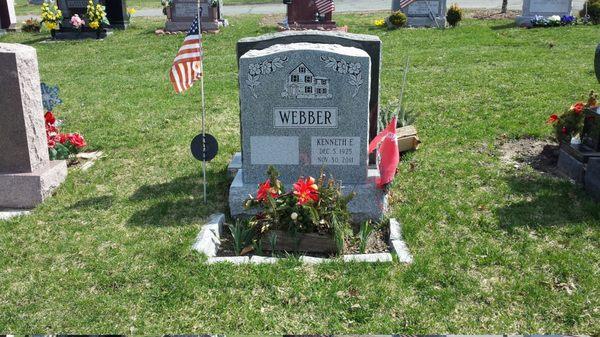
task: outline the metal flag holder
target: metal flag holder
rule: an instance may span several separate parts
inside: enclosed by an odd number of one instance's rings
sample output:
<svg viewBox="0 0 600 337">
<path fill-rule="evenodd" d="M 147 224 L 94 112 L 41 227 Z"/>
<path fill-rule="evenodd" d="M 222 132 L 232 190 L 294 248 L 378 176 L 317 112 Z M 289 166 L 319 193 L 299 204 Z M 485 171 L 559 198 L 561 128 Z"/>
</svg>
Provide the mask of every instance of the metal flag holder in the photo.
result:
<svg viewBox="0 0 600 337">
<path fill-rule="evenodd" d="M 198 160 L 202 161 L 203 189 L 203 200 L 206 205 L 207 201 L 207 189 L 206 170 L 207 162 L 213 159 L 216 155 L 218 151 L 218 143 L 215 137 L 207 133 L 206 132 L 206 112 L 205 105 L 203 61 L 201 55 L 200 63 L 201 109 L 201 134 L 197 135 L 192 141 L 190 147 L 193 156 Z M 200 4 L 200 0 L 197 0 L 197 14 L 198 26 L 199 42 L 198 44 L 199 54 L 202 55 L 202 43 L 201 36 L 202 32 L 201 27 L 201 18 L 202 10 Z"/>
</svg>

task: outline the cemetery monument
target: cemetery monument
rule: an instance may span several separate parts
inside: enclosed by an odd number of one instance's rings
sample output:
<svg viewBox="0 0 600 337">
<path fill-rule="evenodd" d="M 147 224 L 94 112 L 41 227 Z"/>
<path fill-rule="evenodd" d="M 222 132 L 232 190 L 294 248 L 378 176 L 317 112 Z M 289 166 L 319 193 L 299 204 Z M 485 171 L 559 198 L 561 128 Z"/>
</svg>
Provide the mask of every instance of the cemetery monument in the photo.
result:
<svg viewBox="0 0 600 337">
<path fill-rule="evenodd" d="M 67 169 L 65 161 L 49 161 L 48 147 L 45 129 L 36 51 L 33 47 L 17 44 L 0 43 L 0 108 L 0 154 L 0 208 L 33 208 L 44 200 L 65 178 L 67 174 Z"/>
<path fill-rule="evenodd" d="M 60 23 L 60 29 L 54 32 L 53 38 L 58 39 L 63 39 L 67 40 L 71 39 L 94 38 L 103 38 L 107 36 L 107 30 L 102 27 L 96 30 L 91 29 L 86 25 L 78 29 L 71 24 L 70 20 L 73 15 L 77 14 L 79 17 L 84 18 L 85 16 L 88 3 L 88 0 L 57 0 L 56 2 L 58 7 L 62 12 L 62 19 Z M 84 20 L 87 24 L 87 19 Z"/>
<path fill-rule="evenodd" d="M 14 0 L 0 0 L 0 32 L 5 31 L 14 31 L 17 29 L 16 22 L 16 17 L 14 5 Z"/>
<path fill-rule="evenodd" d="M 188 31 L 197 13 L 198 9 L 196 0 L 173 0 L 170 5 L 166 8 L 167 20 L 165 26 L 165 30 L 170 32 L 179 31 Z M 215 32 L 219 31 L 220 28 L 228 25 L 228 21 L 222 18 L 222 3 L 218 0 L 200 0 L 201 14 L 201 27 L 202 31 Z"/>
<path fill-rule="evenodd" d="M 600 84 L 600 44 L 598 44 L 595 55 L 595 73 L 598 81 Z"/>
<path fill-rule="evenodd" d="M 316 1 L 312 0 L 287 0 L 283 2 L 286 4 L 286 20 L 278 26 L 279 30 L 336 30 L 347 31 L 347 26 L 337 28 L 336 22 L 332 21 L 332 17 L 333 11 L 326 10 L 325 13 L 319 11 Z"/>
<path fill-rule="evenodd" d="M 407 17 L 407 25 L 413 27 L 430 27 L 445 28 L 446 22 L 447 0 L 417 0 L 402 8 L 401 7 L 401 0 L 392 0 L 392 11 L 396 11 L 401 10 Z"/>
<path fill-rule="evenodd" d="M 547 17 L 555 15 L 561 16 L 566 15 L 571 15 L 572 7 L 572 0 L 523 0 L 522 15 L 516 18 L 516 25 L 522 27 L 531 27 L 531 20 L 536 16 L 540 16 Z"/>
<path fill-rule="evenodd" d="M 245 198 L 256 192 L 257 185 L 265 180 L 268 167 L 273 166 L 281 173 L 280 178 L 284 184 L 290 184 L 302 176 L 319 177 L 321 170 L 341 182 L 344 193 L 357 193 L 348 207 L 355 221 L 370 219 L 380 220 L 387 208 L 387 195 L 374 184 L 379 172 L 368 167 L 369 121 L 369 107 L 372 60 L 368 53 L 361 49 L 333 44 L 299 42 L 301 43 L 275 44 L 263 49 L 250 49 L 239 58 L 239 74 L 242 146 L 241 167 L 237 172 L 230 188 L 229 203 L 232 217 L 243 217 L 251 215 L 243 206 Z"/>
<path fill-rule="evenodd" d="M 106 16 L 110 24 L 109 28 L 114 29 L 126 29 L 129 24 L 129 15 L 127 11 L 127 7 L 126 0 L 106 0 L 102 3 L 104 3 L 106 10 Z"/>
</svg>

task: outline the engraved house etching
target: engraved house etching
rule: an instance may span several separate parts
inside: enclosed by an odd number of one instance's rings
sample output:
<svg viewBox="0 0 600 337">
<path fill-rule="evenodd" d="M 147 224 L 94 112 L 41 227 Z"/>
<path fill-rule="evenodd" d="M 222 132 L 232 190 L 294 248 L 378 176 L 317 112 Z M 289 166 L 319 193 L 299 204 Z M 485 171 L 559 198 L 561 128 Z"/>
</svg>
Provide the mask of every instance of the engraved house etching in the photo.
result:
<svg viewBox="0 0 600 337">
<path fill-rule="evenodd" d="M 329 86 L 330 82 L 329 78 L 315 76 L 302 62 L 301 64 L 290 72 L 287 79 L 282 96 L 290 98 L 328 99 L 332 97 Z"/>
</svg>

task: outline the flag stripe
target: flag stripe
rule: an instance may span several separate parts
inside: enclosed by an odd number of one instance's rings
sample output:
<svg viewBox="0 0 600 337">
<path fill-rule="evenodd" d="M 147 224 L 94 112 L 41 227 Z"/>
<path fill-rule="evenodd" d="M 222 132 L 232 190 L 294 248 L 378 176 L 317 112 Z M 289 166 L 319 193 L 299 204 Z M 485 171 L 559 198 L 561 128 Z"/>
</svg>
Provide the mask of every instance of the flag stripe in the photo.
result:
<svg viewBox="0 0 600 337">
<path fill-rule="evenodd" d="M 335 5 L 333 0 L 316 0 L 315 4 L 320 15 L 331 13 L 335 10 Z"/>
<path fill-rule="evenodd" d="M 170 74 L 170 79 L 172 83 L 174 90 L 178 93 L 188 90 L 193 84 L 197 80 L 202 76 L 202 61 L 203 57 L 202 46 L 202 39 L 198 16 L 196 16 L 188 33 L 173 62 Z"/>
<path fill-rule="evenodd" d="M 409 5 L 415 1 L 417 0 L 401 0 L 400 3 L 400 8 L 404 8 Z"/>
</svg>

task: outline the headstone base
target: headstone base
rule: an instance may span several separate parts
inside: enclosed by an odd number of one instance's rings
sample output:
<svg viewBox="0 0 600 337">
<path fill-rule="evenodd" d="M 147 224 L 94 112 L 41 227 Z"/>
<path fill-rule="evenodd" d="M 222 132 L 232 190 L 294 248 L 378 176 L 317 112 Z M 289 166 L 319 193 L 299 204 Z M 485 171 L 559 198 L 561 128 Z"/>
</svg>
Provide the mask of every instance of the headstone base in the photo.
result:
<svg viewBox="0 0 600 337">
<path fill-rule="evenodd" d="M 42 203 L 44 199 L 50 196 L 53 190 L 59 186 L 65 179 L 67 175 L 67 167 L 65 161 L 52 161 L 46 166 L 31 173 L 0 174 L 0 208 L 31 209 Z"/>
<path fill-rule="evenodd" d="M 517 16 L 515 20 L 515 23 L 517 27 L 528 27 L 526 28 L 532 27 L 532 25 L 531 20 L 535 17 L 531 16 Z"/>
<path fill-rule="evenodd" d="M 347 32 L 348 26 L 338 27 L 335 22 L 311 22 L 309 23 L 304 22 L 300 23 L 293 23 L 288 25 L 288 27 L 284 27 L 282 24 L 278 24 L 278 31 L 295 30 L 308 30 L 331 31 L 340 31 Z"/>
<path fill-rule="evenodd" d="M 578 183 L 583 183 L 584 174 L 585 172 L 584 163 L 578 160 L 573 156 L 568 153 L 562 146 L 559 153 L 558 165 L 558 170 L 564 175 Z"/>
<path fill-rule="evenodd" d="M 342 192 L 346 194 L 353 192 L 357 193 L 348 206 L 350 212 L 354 223 L 361 223 L 367 220 L 381 221 L 386 213 L 388 208 L 388 198 L 387 194 L 376 186 L 375 181 L 379 176 L 378 170 L 374 169 L 369 169 L 368 174 L 368 181 L 366 184 L 346 185 L 342 185 Z M 246 218 L 255 214 L 257 210 L 250 210 L 243 207 L 244 202 L 248 197 L 248 195 L 256 195 L 257 184 L 244 184 L 242 176 L 243 169 L 239 169 L 230 187 L 229 194 L 229 207 L 232 218 Z M 286 186 L 287 191 L 291 189 L 291 186 Z"/>
<path fill-rule="evenodd" d="M 598 158 L 591 158 L 588 162 L 585 177 L 585 187 L 586 191 L 590 194 L 596 199 L 600 201 L 600 157 Z"/>
<path fill-rule="evenodd" d="M 407 26 L 412 27 L 418 27 L 441 28 L 445 28 L 446 24 L 446 20 L 445 17 L 438 17 L 434 20 L 429 17 L 411 17 L 409 16 L 407 20 Z"/>
<path fill-rule="evenodd" d="M 96 31 L 90 30 L 77 31 L 77 30 L 65 28 L 61 28 L 61 30 L 57 30 L 53 38 L 56 40 L 68 40 L 91 39 L 102 39 L 107 37 L 107 36 L 112 34 L 112 31 L 106 30 L 101 31 L 99 36 Z"/>
<path fill-rule="evenodd" d="M 214 32 L 219 31 L 221 27 L 225 27 L 228 26 L 228 22 L 225 18 L 224 20 L 219 20 L 215 22 L 204 22 L 206 21 L 201 22 L 201 27 L 203 32 Z M 165 30 L 169 32 L 186 31 L 190 30 L 191 22 L 187 22 L 167 21 L 165 25 Z"/>
</svg>

